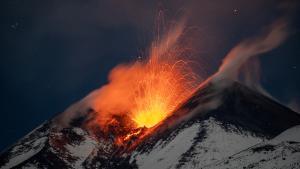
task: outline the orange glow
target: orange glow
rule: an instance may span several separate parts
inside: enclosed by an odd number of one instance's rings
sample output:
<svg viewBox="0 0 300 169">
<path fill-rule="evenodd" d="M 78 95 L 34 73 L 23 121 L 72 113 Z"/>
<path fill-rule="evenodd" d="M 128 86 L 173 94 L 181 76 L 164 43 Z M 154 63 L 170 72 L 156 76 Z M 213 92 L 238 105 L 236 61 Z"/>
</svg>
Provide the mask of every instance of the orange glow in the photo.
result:
<svg viewBox="0 0 300 169">
<path fill-rule="evenodd" d="M 184 99 L 191 94 L 191 86 L 187 83 L 191 82 L 184 76 L 189 76 L 185 69 L 186 64 L 183 60 L 173 61 L 156 61 L 150 59 L 148 63 L 142 67 L 144 68 L 138 72 L 141 79 L 137 83 L 137 89 L 134 93 L 133 101 L 135 105 L 130 112 L 130 115 L 135 122 L 136 122 L 138 127 L 144 127 L 144 126 L 148 128 L 152 127 L 167 117 Z"/>
<path fill-rule="evenodd" d="M 132 137 L 139 135 L 142 131 L 142 129 L 140 129 L 136 131 L 131 133 L 127 134 L 123 140 L 126 141 L 130 140 Z"/>
<path fill-rule="evenodd" d="M 94 109 L 98 113 L 94 122 L 98 125 L 105 129 L 112 120 L 115 115 L 127 115 L 132 122 L 127 123 L 134 123 L 135 128 L 144 127 L 151 128 L 166 118 L 174 111 L 177 106 L 190 96 L 199 83 L 199 78 L 193 71 L 189 64 L 189 60 L 185 59 L 187 49 L 183 47 L 185 45 L 179 44 L 178 39 L 181 35 L 183 30 L 183 24 L 178 24 L 161 39 L 153 43 L 150 49 L 149 56 L 142 60 L 139 60 L 131 64 L 127 64 L 119 65 L 110 72 L 109 79 L 109 83 L 101 88 L 92 103 Z M 122 140 L 127 140 L 133 135 L 138 135 L 140 131 L 136 133 L 130 133 Z M 132 127 L 132 125 L 127 126 Z"/>
</svg>

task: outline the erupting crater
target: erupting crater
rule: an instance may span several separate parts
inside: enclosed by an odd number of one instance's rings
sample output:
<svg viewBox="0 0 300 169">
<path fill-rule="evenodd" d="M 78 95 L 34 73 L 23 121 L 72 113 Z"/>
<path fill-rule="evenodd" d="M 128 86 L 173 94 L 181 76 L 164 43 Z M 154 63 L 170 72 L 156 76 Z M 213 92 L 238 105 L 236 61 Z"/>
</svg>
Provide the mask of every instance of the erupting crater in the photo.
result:
<svg viewBox="0 0 300 169">
<path fill-rule="evenodd" d="M 149 55 L 143 59 L 140 59 L 130 64 L 124 64 L 116 66 L 109 74 L 109 83 L 100 88 L 97 96 L 93 101 L 92 106 L 96 113 L 96 117 L 90 123 L 100 126 L 102 130 L 111 132 L 111 129 L 107 130 L 110 126 L 127 128 L 121 134 L 117 132 L 118 138 L 116 139 L 119 144 L 132 138 L 141 135 L 144 128 L 151 128 L 155 126 L 172 114 L 180 104 L 184 102 L 196 89 L 200 81 L 200 77 L 193 70 L 187 56 L 189 51 L 184 47 L 185 45 L 180 43 L 179 39 L 183 31 L 183 25 L 179 24 L 161 38 L 153 42 L 149 51 Z M 123 118 L 128 117 L 122 125 L 115 125 L 121 121 L 115 118 Z"/>
</svg>

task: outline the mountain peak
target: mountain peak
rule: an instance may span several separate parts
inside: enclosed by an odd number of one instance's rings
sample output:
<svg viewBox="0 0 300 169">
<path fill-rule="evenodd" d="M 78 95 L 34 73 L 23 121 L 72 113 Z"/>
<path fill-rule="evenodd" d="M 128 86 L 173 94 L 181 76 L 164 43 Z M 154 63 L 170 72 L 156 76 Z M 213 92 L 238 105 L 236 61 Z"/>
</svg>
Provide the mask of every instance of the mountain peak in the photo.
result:
<svg viewBox="0 0 300 169">
<path fill-rule="evenodd" d="M 23 167 L 42 168 L 55 168 L 59 167 L 68 168 L 126 168 L 130 169 L 141 168 L 199 168 L 205 165 L 211 164 L 228 156 L 232 155 L 261 142 L 261 141 L 271 139 L 290 127 L 300 124 L 300 115 L 280 104 L 268 97 L 237 82 L 231 81 L 218 81 L 220 82 L 207 81 L 201 85 L 197 91 L 188 99 L 175 110 L 173 114 L 154 127 L 140 130 L 147 134 L 145 135 L 132 137 L 125 145 L 119 146 L 116 145 L 114 134 L 122 131 L 115 127 L 122 126 L 122 123 L 112 126 L 115 129 L 108 135 L 103 135 L 100 127 L 98 136 L 93 134 L 83 125 L 95 114 L 93 109 L 88 108 L 88 112 L 77 118 L 73 119 L 68 127 L 60 128 L 56 128 L 55 120 L 50 120 L 39 127 L 26 136 L 6 151 L 0 155 L 0 164 L 1 168 L 19 168 Z"/>
</svg>

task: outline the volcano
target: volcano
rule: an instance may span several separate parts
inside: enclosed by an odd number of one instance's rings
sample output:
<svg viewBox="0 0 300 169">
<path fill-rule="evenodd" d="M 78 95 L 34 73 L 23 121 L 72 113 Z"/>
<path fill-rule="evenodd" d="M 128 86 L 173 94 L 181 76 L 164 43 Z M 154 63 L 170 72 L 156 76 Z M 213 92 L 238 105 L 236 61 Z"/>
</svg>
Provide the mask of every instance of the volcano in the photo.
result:
<svg viewBox="0 0 300 169">
<path fill-rule="evenodd" d="M 108 132 L 104 132 L 100 129 L 95 128 L 93 134 L 87 129 L 86 122 L 93 118 L 95 110 L 88 108 L 83 116 L 77 117 L 71 121 L 69 126 L 61 128 L 54 123 L 56 117 L 45 122 L 2 153 L 0 157 L 0 168 L 92 168 L 115 169 L 136 169 L 207 168 L 300 168 L 300 127 L 300 115 L 270 98 L 236 81 L 223 81 L 218 83 L 207 81 L 201 85 L 197 91 L 175 110 L 173 114 L 152 128 L 141 127 L 133 131 L 122 127 L 124 117 L 116 117 L 117 121 L 107 128 Z M 116 141 L 121 135 L 124 141 L 120 144 Z M 122 133 L 130 133 L 129 137 L 123 137 Z"/>
</svg>

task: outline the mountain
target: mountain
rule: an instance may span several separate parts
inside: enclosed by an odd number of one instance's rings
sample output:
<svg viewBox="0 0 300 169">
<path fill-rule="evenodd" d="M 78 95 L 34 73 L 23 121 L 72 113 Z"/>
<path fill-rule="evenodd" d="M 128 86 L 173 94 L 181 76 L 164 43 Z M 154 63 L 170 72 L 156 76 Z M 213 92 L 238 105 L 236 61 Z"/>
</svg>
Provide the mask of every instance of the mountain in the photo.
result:
<svg viewBox="0 0 300 169">
<path fill-rule="evenodd" d="M 0 154 L 0 168 L 89 168 L 132 169 L 139 168 L 144 169 L 197 168 L 238 168 L 242 166 L 246 168 L 269 168 L 266 166 L 278 166 L 272 162 L 276 161 L 281 164 L 281 168 L 299 168 L 300 161 L 299 154 L 299 141 L 292 136 L 299 132 L 299 127 L 290 128 L 300 124 L 300 115 L 265 96 L 237 82 L 215 83 L 208 81 L 201 86 L 188 100 L 178 107 L 174 113 L 155 127 L 151 129 L 141 129 L 152 133 L 140 139 L 133 137 L 124 145 L 120 146 L 115 144 L 115 133 L 119 132 L 118 128 L 112 127 L 109 135 L 105 135 L 100 129 L 93 135 L 87 131 L 84 125 L 86 117 L 81 117 L 74 119 L 70 126 L 61 129 L 55 126 L 53 119 L 45 122 L 5 151 Z M 89 109 L 86 116 L 93 114 L 93 110 Z M 281 158 L 284 162 L 280 163 L 277 158 Z"/>
<path fill-rule="evenodd" d="M 214 169 L 216 168 L 221 169 L 225 169 L 229 168 L 233 169 L 246 168 L 259 168 L 263 169 L 272 168 L 278 168 L 282 169 L 291 168 L 295 169 L 300 168 L 300 124 L 284 132 L 278 136 L 271 140 L 260 143 L 240 152 L 233 155 L 225 158 L 215 163 L 213 163 L 204 167 L 206 169 Z"/>
</svg>

